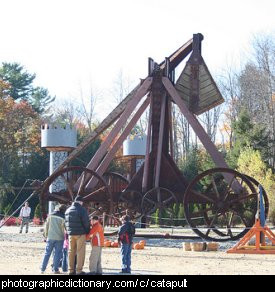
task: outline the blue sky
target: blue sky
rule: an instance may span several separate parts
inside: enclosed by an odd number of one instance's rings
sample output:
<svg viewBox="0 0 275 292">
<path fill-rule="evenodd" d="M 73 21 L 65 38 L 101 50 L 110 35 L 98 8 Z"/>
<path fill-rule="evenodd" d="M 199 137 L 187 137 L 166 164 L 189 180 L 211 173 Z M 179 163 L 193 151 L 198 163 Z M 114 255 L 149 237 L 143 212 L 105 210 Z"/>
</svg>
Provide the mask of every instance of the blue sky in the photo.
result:
<svg viewBox="0 0 275 292">
<path fill-rule="evenodd" d="M 37 74 L 36 84 L 48 88 L 51 94 L 57 96 L 58 100 L 67 99 L 79 100 L 80 87 L 85 94 L 92 86 L 94 91 L 101 93 L 102 99 L 99 105 L 98 118 L 102 119 L 113 107 L 111 91 L 120 71 L 136 85 L 140 79 L 147 75 L 147 58 L 152 56 L 158 63 L 192 37 L 193 33 L 201 32 L 205 38 L 203 42 L 203 56 L 211 72 L 217 72 L 228 63 L 233 61 L 237 63 L 249 53 L 250 42 L 253 36 L 258 33 L 269 33 L 275 30 L 275 0 L 236 0 L 226 1 L 220 0 L 196 1 L 174 0 L 103 0 L 99 1 L 89 0 L 0 0 L 1 14 L 0 22 L 1 31 L 0 61 L 18 62 L 25 66 L 28 71 Z"/>
</svg>

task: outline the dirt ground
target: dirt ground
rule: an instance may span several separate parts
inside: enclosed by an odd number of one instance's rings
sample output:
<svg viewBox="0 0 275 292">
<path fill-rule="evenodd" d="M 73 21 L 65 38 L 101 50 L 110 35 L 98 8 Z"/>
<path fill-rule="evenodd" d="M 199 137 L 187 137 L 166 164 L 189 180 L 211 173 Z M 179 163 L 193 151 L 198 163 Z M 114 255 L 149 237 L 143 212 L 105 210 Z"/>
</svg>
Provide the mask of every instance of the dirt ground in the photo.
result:
<svg viewBox="0 0 275 292">
<path fill-rule="evenodd" d="M 182 247 L 183 240 L 153 239 L 149 239 L 144 250 L 133 250 L 132 257 L 132 274 L 155 275 L 171 274 L 174 275 L 257 275 L 263 274 L 270 275 L 275 275 L 275 255 L 251 255 L 227 254 L 226 249 L 235 243 L 229 243 L 221 246 L 218 252 L 197 252 L 185 251 Z M 45 246 L 40 228 L 31 227 L 29 234 L 18 234 L 18 227 L 4 227 L 0 229 L 0 275 L 7 275 L 39 274 Z M 103 274 L 117 274 L 120 270 L 120 259 L 119 248 L 104 248 L 102 258 Z M 88 262 L 91 246 L 87 243 L 86 256 L 84 271 L 88 272 Z M 49 266 L 46 272 L 51 273 Z"/>
</svg>

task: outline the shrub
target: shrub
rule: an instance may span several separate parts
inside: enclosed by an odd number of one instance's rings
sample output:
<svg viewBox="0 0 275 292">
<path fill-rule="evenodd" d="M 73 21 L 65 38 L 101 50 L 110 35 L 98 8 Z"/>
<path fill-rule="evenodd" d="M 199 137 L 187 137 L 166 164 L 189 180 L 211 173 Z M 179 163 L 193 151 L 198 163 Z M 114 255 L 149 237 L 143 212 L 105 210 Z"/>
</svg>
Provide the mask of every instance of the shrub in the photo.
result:
<svg viewBox="0 0 275 292">
<path fill-rule="evenodd" d="M 12 217 L 8 219 L 8 217 L 6 217 L 2 219 L 1 224 L 2 225 L 5 221 L 5 226 L 15 226 L 19 224 L 20 223 L 20 219 L 13 217 Z"/>
<path fill-rule="evenodd" d="M 35 218 L 41 219 L 42 218 L 41 213 L 41 208 L 40 203 L 38 203 L 35 209 L 34 215 L 34 219 Z"/>
<path fill-rule="evenodd" d="M 275 186 L 275 175 L 273 174 L 271 169 L 269 169 L 263 160 L 259 151 L 256 151 L 250 148 L 245 148 L 241 153 L 238 160 L 238 171 L 248 175 L 255 178 L 264 188 L 267 193 L 270 205 L 269 208 L 269 215 L 268 217 L 273 224 L 275 224 L 275 192 L 274 194 Z"/>
</svg>

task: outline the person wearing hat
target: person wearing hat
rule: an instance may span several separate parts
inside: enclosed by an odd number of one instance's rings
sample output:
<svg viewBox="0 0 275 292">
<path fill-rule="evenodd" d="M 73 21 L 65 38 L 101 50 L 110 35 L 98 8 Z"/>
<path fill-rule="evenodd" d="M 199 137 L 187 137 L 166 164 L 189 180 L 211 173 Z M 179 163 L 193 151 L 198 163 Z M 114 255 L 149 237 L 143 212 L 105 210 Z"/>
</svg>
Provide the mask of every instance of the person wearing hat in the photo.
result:
<svg viewBox="0 0 275 292">
<path fill-rule="evenodd" d="M 124 215 L 120 220 L 122 223 L 118 231 L 118 241 L 121 247 L 121 249 L 120 254 L 121 252 L 122 269 L 120 273 L 124 273 L 131 274 L 131 255 L 132 249 L 133 237 L 135 233 L 135 228 L 134 224 L 130 221 L 130 216 L 128 215 Z"/>
<path fill-rule="evenodd" d="M 89 217 L 87 211 L 83 206 L 83 199 L 81 196 L 77 196 L 71 206 L 67 210 L 65 214 L 65 225 L 69 238 L 69 249 L 68 253 L 69 263 L 69 275 L 77 274 L 80 275 L 84 274 L 83 269 L 85 259 L 86 243 L 86 236 L 90 230 L 90 224 Z M 77 258 L 76 263 L 76 272 L 75 269 L 75 257 Z"/>
<path fill-rule="evenodd" d="M 62 257 L 62 252 L 64 240 L 65 224 L 65 219 L 64 214 L 66 209 L 66 205 L 59 205 L 59 204 L 55 206 L 54 212 L 49 215 L 46 221 L 44 232 L 44 237 L 47 238 L 46 242 L 46 246 L 44 256 L 41 267 L 41 273 L 44 273 L 48 264 L 52 252 L 54 252 L 53 265 L 53 272 L 59 275 L 59 264 Z"/>
</svg>

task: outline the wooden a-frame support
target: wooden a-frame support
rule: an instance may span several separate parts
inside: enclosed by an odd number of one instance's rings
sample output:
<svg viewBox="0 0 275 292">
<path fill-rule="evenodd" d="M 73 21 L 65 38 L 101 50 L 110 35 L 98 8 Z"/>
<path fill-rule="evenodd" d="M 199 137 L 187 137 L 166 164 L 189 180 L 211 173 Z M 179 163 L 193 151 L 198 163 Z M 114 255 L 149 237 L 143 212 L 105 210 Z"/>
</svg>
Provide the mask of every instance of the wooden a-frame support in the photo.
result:
<svg viewBox="0 0 275 292">
<path fill-rule="evenodd" d="M 227 250 L 227 253 L 252 254 L 275 254 L 275 235 L 268 226 L 266 226 L 262 227 L 259 219 L 256 219 L 256 222 L 240 241 L 233 247 L 231 249 Z M 255 236 L 255 245 L 247 245 L 252 238 L 254 238 Z M 266 245 L 266 241 L 265 238 L 268 238 L 272 243 L 272 245 Z"/>
<path fill-rule="evenodd" d="M 265 216 L 265 212 L 263 196 L 263 190 L 261 185 L 259 185 L 258 201 L 257 208 L 257 212 L 255 218 L 255 223 L 252 227 L 243 237 L 237 244 L 227 251 L 227 253 L 252 254 L 275 254 L 275 235 L 267 225 L 266 227 Z M 255 245 L 249 245 L 250 241 L 255 237 Z M 266 245 L 266 239 L 269 239 L 273 245 Z"/>
</svg>

